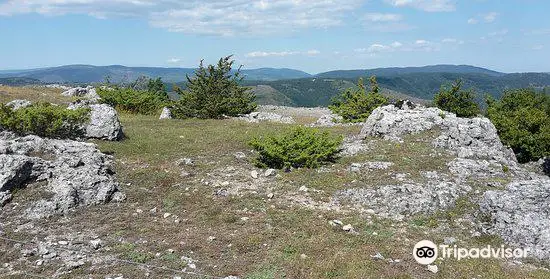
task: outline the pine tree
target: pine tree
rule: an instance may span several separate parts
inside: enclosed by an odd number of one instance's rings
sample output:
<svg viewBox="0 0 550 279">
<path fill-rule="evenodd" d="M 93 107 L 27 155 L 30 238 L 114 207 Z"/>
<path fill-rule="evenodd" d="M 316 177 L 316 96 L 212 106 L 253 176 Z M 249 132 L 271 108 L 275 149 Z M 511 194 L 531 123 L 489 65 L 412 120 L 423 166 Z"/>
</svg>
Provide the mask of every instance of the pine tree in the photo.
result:
<svg viewBox="0 0 550 279">
<path fill-rule="evenodd" d="M 234 62 L 231 55 L 220 59 L 216 65 L 208 65 L 206 68 L 201 60 L 199 68 L 195 71 L 195 76 L 191 77 L 187 76 L 187 89 L 183 90 L 179 88 L 174 89 L 181 96 L 180 100 L 173 105 L 172 112 L 173 116 L 177 118 L 222 118 L 225 116 L 235 116 L 252 112 L 256 109 L 255 96 L 249 89 L 239 84 L 243 78 L 240 73 L 240 68 L 234 73 L 230 72 Z"/>
</svg>

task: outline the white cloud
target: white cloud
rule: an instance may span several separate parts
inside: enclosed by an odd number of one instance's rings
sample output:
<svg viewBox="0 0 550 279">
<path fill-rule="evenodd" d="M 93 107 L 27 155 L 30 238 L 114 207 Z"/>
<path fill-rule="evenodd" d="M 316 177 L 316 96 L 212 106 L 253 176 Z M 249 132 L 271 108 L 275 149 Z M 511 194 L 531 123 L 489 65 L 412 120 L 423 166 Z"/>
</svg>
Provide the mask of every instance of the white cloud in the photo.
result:
<svg viewBox="0 0 550 279">
<path fill-rule="evenodd" d="M 497 37 L 497 36 L 501 37 L 506 35 L 507 33 L 508 35 L 508 29 L 503 29 L 501 30 L 492 32 L 488 34 L 491 37 Z"/>
<path fill-rule="evenodd" d="M 544 48 L 544 46 L 542 45 L 536 45 L 532 47 L 532 50 L 543 50 Z"/>
<path fill-rule="evenodd" d="M 440 50 L 439 44 L 435 43 L 425 40 L 417 40 L 411 43 L 403 43 L 396 41 L 392 43 L 388 44 L 381 44 L 379 43 L 373 44 L 366 48 L 360 48 L 354 49 L 354 52 L 359 53 L 367 53 L 373 56 L 380 53 L 386 53 L 402 51 L 403 52 L 431 52 Z"/>
<path fill-rule="evenodd" d="M 248 57 L 254 58 L 261 57 L 265 57 L 276 56 L 281 57 L 298 54 L 299 52 L 292 51 L 272 52 L 258 51 L 254 51 L 256 52 L 251 52 L 246 54 L 245 56 Z"/>
<path fill-rule="evenodd" d="M 303 51 L 286 51 L 276 52 L 256 51 L 245 54 L 245 57 L 252 58 L 274 57 L 282 57 L 296 55 L 304 55 L 313 56 L 321 54 L 322 53 L 318 50 L 314 49 L 301 52 Z"/>
<path fill-rule="evenodd" d="M 396 7 L 411 7 L 428 12 L 446 12 L 455 11 L 456 9 L 454 1 L 448 0 L 384 0 L 387 2 Z"/>
<path fill-rule="evenodd" d="M 366 21 L 375 22 L 392 22 L 401 21 L 403 18 L 403 16 L 398 14 L 384 13 L 368 13 L 362 18 Z"/>
<path fill-rule="evenodd" d="M 305 53 L 308 55 L 317 55 L 321 53 L 319 50 L 318 50 L 312 49 L 314 50 L 309 50 Z"/>
<path fill-rule="evenodd" d="M 182 60 L 178 58 L 170 58 L 172 59 L 168 59 L 167 62 L 170 63 L 178 63 Z"/>
<path fill-rule="evenodd" d="M 485 22 L 490 23 L 494 22 L 499 14 L 495 12 L 490 12 L 490 13 L 483 15 L 483 18 Z"/>
<path fill-rule="evenodd" d="M 496 20 L 499 15 L 499 13 L 495 12 L 488 12 L 490 13 L 483 14 L 479 14 L 478 16 L 468 19 L 467 23 L 470 24 L 476 24 L 480 22 L 481 21 L 487 23 L 492 23 Z"/>
<path fill-rule="evenodd" d="M 464 42 L 463 40 L 459 40 L 455 38 L 446 38 L 441 40 L 442 43 L 451 44 L 457 44 L 461 45 L 465 43 Z"/>
<path fill-rule="evenodd" d="M 285 33 L 313 28 L 326 28 L 342 25 L 345 17 L 348 13 L 358 8 L 366 0 L 281 0 L 275 1 L 259 0 L 188 0 L 184 1 L 168 0 L 22 0 L 7 0 L 0 3 L 0 15 L 10 15 L 32 13 L 48 15 L 83 14 L 100 18 L 127 16 L 145 18 L 152 26 L 176 32 L 224 36 L 241 35 L 263 35 L 275 33 Z"/>
</svg>

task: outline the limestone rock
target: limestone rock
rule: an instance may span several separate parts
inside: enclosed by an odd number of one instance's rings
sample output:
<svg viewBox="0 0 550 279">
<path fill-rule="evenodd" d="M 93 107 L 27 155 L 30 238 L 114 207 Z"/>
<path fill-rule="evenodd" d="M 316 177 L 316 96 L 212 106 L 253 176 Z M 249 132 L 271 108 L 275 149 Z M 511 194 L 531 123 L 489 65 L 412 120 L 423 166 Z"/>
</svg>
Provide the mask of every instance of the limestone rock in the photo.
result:
<svg viewBox="0 0 550 279">
<path fill-rule="evenodd" d="M 295 123 L 294 119 L 292 117 L 288 116 L 283 116 L 279 114 L 267 112 L 252 112 L 252 113 L 244 115 L 239 116 L 237 119 L 243 120 L 252 123 L 257 123 L 265 121 L 280 123 L 289 124 Z"/>
<path fill-rule="evenodd" d="M 529 255 L 542 260 L 550 260 L 550 206 L 549 202 L 550 192 L 550 178 L 542 178 L 522 181 L 515 181 L 507 185 L 506 190 L 486 191 L 480 203 L 480 211 L 491 219 L 485 230 L 490 233 L 499 235 L 508 244 L 520 248 L 530 248 Z"/>
<path fill-rule="evenodd" d="M 172 117 L 170 109 L 168 107 L 164 107 L 162 110 L 162 112 L 159 118 L 160 119 L 172 119 Z"/>
<path fill-rule="evenodd" d="M 85 87 L 80 87 L 72 88 L 67 90 L 62 93 L 63 96 L 72 97 L 82 97 L 95 100 L 100 99 L 99 95 L 97 94 L 96 89 L 92 86 L 89 86 Z"/>
<path fill-rule="evenodd" d="M 440 130 L 439 136 L 431 143 L 436 147 L 447 149 L 454 153 L 461 158 L 481 159 L 496 160 L 512 167 L 516 167 L 517 161 L 512 151 L 508 148 L 504 147 L 499 138 L 495 126 L 486 118 L 461 118 L 451 113 L 443 111 L 437 108 L 427 108 L 419 106 L 412 109 L 407 105 L 400 109 L 392 105 L 376 108 L 366 121 L 359 135 L 363 138 L 370 136 L 378 136 L 393 140 L 400 140 L 400 136 L 407 134 L 413 134 L 437 128 Z"/>
<path fill-rule="evenodd" d="M 396 220 L 401 220 L 407 217 L 417 214 L 430 214 L 434 212 L 452 207 L 457 199 L 471 191 L 471 187 L 459 183 L 434 181 L 424 185 L 408 183 L 397 185 L 387 185 L 376 188 L 356 188 L 343 190 L 336 193 L 335 200 L 353 204 L 358 204 L 366 208 L 372 208 L 379 216 Z"/>
<path fill-rule="evenodd" d="M 112 157 L 102 153 L 98 150 L 95 144 L 66 140 L 46 139 L 35 136 L 18 137 L 13 133 L 3 132 L 0 136 L 0 190 L 3 196 L 9 195 L 9 191 L 15 188 L 20 188 L 37 180 L 47 180 L 47 185 L 43 186 L 45 192 L 51 193 L 52 197 L 34 202 L 27 211 L 27 216 L 31 218 L 39 218 L 58 213 L 64 213 L 73 208 L 104 203 L 114 200 L 124 199 L 124 195 L 119 190 L 112 166 Z"/>
<path fill-rule="evenodd" d="M 19 108 L 24 108 L 30 106 L 32 103 L 30 101 L 26 100 L 17 99 L 12 101 L 11 101 L 6 104 L 6 106 L 10 107 L 14 110 L 21 109 Z"/>
<path fill-rule="evenodd" d="M 96 104 L 88 106 L 91 108 L 90 121 L 86 128 L 86 137 L 91 138 L 101 139 L 108 140 L 119 140 L 123 138 L 123 134 L 122 127 L 119 120 L 117 111 L 112 107 L 108 105 L 104 104 Z"/>
</svg>

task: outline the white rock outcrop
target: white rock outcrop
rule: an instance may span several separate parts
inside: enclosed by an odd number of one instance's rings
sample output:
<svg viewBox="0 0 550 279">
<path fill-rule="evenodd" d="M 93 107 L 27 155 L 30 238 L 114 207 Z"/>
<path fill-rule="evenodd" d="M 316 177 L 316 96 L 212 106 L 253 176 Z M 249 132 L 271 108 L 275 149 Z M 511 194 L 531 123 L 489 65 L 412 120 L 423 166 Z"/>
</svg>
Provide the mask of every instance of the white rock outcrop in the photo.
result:
<svg viewBox="0 0 550 279">
<path fill-rule="evenodd" d="M 43 191 L 51 193 L 51 197 L 43 198 L 33 203 L 26 212 L 28 218 L 40 218 L 49 216 L 53 214 L 64 213 L 73 208 L 105 203 L 113 200 L 118 201 L 124 200 L 124 195 L 120 192 L 112 165 L 113 161 L 111 156 L 101 153 L 97 148 L 95 144 L 66 140 L 47 139 L 36 136 L 19 137 L 12 133 L 4 131 L 0 133 L 0 195 L 3 204 L 9 201 L 11 190 L 18 188 L 22 188 L 37 181 L 47 181 L 47 185 L 38 187 L 44 187 Z"/>
</svg>

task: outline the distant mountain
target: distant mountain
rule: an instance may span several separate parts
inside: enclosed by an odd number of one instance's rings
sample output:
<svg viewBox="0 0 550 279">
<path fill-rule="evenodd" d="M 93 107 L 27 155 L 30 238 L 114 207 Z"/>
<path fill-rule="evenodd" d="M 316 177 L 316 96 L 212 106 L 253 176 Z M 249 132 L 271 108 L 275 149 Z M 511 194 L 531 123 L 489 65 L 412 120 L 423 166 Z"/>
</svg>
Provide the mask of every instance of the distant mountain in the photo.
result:
<svg viewBox="0 0 550 279">
<path fill-rule="evenodd" d="M 0 78 L 0 85 L 13 86 L 35 85 L 42 84 L 40 80 L 29 78 L 9 77 L 11 78 Z"/>
<path fill-rule="evenodd" d="M 315 75 L 316 77 L 327 78 L 345 78 L 345 79 L 362 77 L 375 75 L 376 76 L 393 76 L 416 73 L 449 73 L 472 74 L 483 74 L 491 76 L 502 76 L 506 74 L 487 69 L 468 65 L 431 65 L 433 66 L 413 67 L 394 67 L 357 70 L 341 70 L 325 72 Z"/>
<path fill-rule="evenodd" d="M 186 80 L 186 75 L 190 75 L 194 74 L 195 68 L 171 68 L 149 67 L 128 67 L 119 65 L 103 66 L 81 65 L 68 65 L 66 66 L 38 69 L 24 70 L 0 71 L 0 77 L 23 77 L 37 79 L 43 82 L 50 83 L 86 83 L 103 82 L 107 78 L 114 82 L 128 81 L 132 81 L 136 79 L 140 76 L 146 76 L 154 78 L 160 77 L 166 82 L 180 82 Z M 312 75 L 301 71 L 289 69 L 261 68 L 259 69 L 243 69 L 242 74 L 248 79 L 272 81 L 271 80 L 289 79 L 308 77 Z"/>
</svg>

